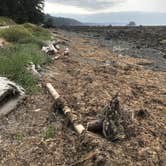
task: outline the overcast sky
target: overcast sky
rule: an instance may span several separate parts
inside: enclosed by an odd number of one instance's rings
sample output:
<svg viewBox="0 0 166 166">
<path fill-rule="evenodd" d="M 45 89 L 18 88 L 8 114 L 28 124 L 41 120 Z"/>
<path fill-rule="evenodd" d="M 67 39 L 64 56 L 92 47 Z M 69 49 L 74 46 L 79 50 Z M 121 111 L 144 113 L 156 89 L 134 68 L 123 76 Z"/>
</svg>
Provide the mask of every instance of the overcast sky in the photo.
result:
<svg viewBox="0 0 166 166">
<path fill-rule="evenodd" d="M 166 16 L 166 0 L 46 0 L 45 9 L 45 13 L 47 13 L 51 14 L 55 16 L 64 16 L 73 17 L 80 20 L 80 21 L 87 22 L 110 22 L 112 21 L 107 19 L 110 15 L 113 22 L 117 20 L 118 23 L 120 21 L 125 22 L 132 18 L 141 21 L 142 18 L 143 25 L 147 20 L 147 25 L 149 21 L 153 22 L 157 24 L 166 24 L 166 19 L 163 18 Z M 122 21 L 121 19 L 123 14 L 125 14 L 125 18 L 124 16 Z M 157 16 L 154 18 L 150 17 L 153 15 Z M 145 18 L 143 20 L 143 16 L 144 14 Z M 97 16 L 99 16 L 99 19 L 97 19 Z M 148 20 L 150 19 L 156 19 L 154 20 Z M 101 19 L 101 15 L 102 17 L 103 15 L 102 20 Z M 119 17 L 118 19 L 118 15 L 119 13 Z M 112 16 L 116 15 L 116 17 Z"/>
</svg>

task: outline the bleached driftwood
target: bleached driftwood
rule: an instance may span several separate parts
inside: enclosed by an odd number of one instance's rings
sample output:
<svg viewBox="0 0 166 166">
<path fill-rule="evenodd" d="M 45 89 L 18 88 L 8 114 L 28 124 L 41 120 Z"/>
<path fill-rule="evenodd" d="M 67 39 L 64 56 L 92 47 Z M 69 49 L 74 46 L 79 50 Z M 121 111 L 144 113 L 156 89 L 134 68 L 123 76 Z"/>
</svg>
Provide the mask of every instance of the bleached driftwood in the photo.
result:
<svg viewBox="0 0 166 166">
<path fill-rule="evenodd" d="M 54 47 L 58 50 L 60 50 L 60 46 L 57 44 L 55 44 Z"/>
<path fill-rule="evenodd" d="M 21 87 L 17 85 L 13 82 L 9 81 L 8 79 L 4 77 L 0 77 L 0 116 L 6 115 L 12 111 L 12 110 L 16 108 L 16 107 L 21 101 L 24 97 L 25 96 L 24 89 Z"/>
<path fill-rule="evenodd" d="M 48 44 L 48 46 L 44 46 L 42 47 L 42 51 L 46 53 L 47 54 L 57 54 L 59 52 L 57 48 L 55 48 L 53 43 L 49 43 L 51 44 Z"/>
<path fill-rule="evenodd" d="M 37 70 L 35 64 L 32 62 L 30 62 L 28 67 L 27 68 L 35 77 L 40 78 L 41 76 L 41 75 Z"/>
<path fill-rule="evenodd" d="M 67 106 L 64 106 L 63 109 L 63 111 L 67 118 L 69 119 L 77 133 L 80 134 L 82 134 L 85 130 L 84 126 L 83 125 L 78 123 L 78 120 L 76 115 L 74 114 L 73 113 L 71 109 Z M 61 100 L 60 96 L 57 91 L 56 91 L 52 85 L 53 84 L 47 83 L 46 86 L 48 90 L 52 96 L 56 103 L 58 100 L 58 103 L 60 99 L 61 101 L 64 105 L 66 104 L 64 103 L 62 98 L 62 100 Z"/>
<path fill-rule="evenodd" d="M 7 29 L 11 26 L 0 26 L 0 30 L 3 29 Z"/>
<path fill-rule="evenodd" d="M 69 49 L 70 48 L 66 48 L 64 52 L 64 55 L 69 55 L 70 52 Z"/>
</svg>

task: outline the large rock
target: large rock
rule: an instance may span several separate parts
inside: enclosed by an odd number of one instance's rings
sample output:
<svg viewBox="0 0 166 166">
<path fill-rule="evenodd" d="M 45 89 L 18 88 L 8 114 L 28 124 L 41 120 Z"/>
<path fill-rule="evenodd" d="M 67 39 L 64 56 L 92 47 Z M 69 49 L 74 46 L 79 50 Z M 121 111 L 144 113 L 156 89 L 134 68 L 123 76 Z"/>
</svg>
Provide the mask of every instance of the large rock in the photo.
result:
<svg viewBox="0 0 166 166">
<path fill-rule="evenodd" d="M 17 85 L 13 82 L 12 82 L 6 78 L 4 77 L 0 77 L 0 117 L 4 115 L 6 115 L 12 111 L 12 110 L 16 108 L 16 107 L 19 103 L 24 97 L 25 96 L 24 89 L 21 87 Z"/>
</svg>

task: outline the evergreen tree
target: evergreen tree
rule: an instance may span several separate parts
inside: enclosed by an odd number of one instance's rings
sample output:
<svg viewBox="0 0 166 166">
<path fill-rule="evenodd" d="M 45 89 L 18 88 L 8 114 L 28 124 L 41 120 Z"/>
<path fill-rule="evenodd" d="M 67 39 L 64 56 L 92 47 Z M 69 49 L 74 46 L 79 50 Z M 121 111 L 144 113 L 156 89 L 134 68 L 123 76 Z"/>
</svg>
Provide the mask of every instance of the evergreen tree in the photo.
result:
<svg viewBox="0 0 166 166">
<path fill-rule="evenodd" d="M 20 23 L 26 22 L 39 23 L 43 21 L 43 16 L 44 0 L 0 0 L 0 16 L 6 16 L 11 18 L 17 22 Z"/>
</svg>

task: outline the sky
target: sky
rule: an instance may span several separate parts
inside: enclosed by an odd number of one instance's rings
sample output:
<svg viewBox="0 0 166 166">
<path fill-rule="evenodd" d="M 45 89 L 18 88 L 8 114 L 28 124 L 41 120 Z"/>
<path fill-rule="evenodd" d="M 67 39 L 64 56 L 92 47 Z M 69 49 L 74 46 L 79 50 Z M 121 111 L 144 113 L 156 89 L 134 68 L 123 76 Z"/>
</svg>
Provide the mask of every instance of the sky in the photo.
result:
<svg viewBox="0 0 166 166">
<path fill-rule="evenodd" d="M 166 26 L 166 0 L 46 0 L 45 7 L 44 11 L 54 16 L 58 16 L 74 18 L 77 19 L 82 22 L 101 23 L 125 23 L 130 21 L 134 21 L 138 24 L 145 24 L 149 25 L 154 24 L 165 24 Z"/>
</svg>

